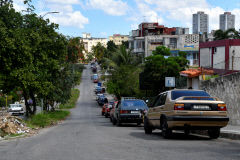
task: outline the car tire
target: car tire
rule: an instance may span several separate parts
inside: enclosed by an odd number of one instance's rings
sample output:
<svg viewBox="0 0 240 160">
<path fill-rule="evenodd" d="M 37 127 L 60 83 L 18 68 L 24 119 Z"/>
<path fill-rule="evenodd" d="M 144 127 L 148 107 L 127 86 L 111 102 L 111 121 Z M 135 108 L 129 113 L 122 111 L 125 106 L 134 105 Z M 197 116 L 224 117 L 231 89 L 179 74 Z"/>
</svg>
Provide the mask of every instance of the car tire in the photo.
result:
<svg viewBox="0 0 240 160">
<path fill-rule="evenodd" d="M 112 122 L 112 117 L 110 116 L 109 120 L 110 118 L 110 122 Z"/>
<path fill-rule="evenodd" d="M 210 129 L 208 130 L 208 134 L 211 139 L 217 139 L 220 135 L 220 128 L 216 128 L 218 129 Z"/>
<path fill-rule="evenodd" d="M 162 136 L 167 139 L 171 137 L 172 133 L 172 130 L 168 128 L 168 124 L 166 119 L 163 119 L 162 125 L 161 129 L 162 127 Z"/>
<path fill-rule="evenodd" d="M 116 120 L 113 116 L 112 123 L 114 125 L 116 125 Z"/>
<path fill-rule="evenodd" d="M 104 116 L 104 112 L 102 112 L 102 116 Z"/>
<path fill-rule="evenodd" d="M 153 129 L 150 125 L 148 121 L 148 118 L 146 117 L 144 117 L 144 128 L 145 134 L 152 134 L 152 131 Z"/>
<path fill-rule="evenodd" d="M 141 122 L 139 122 L 138 121 L 137 126 L 140 126 L 141 124 Z"/>
<path fill-rule="evenodd" d="M 121 122 L 118 118 L 116 124 L 118 125 L 116 126 L 121 126 Z"/>
<path fill-rule="evenodd" d="M 105 112 L 105 118 L 108 118 L 108 116 Z"/>
</svg>

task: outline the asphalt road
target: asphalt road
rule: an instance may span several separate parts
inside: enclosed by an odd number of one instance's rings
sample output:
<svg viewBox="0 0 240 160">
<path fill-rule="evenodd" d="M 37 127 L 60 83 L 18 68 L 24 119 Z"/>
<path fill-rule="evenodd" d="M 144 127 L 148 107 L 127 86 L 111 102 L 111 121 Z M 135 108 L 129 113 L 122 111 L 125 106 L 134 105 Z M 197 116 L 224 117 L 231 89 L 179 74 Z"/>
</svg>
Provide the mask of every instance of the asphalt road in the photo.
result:
<svg viewBox="0 0 240 160">
<path fill-rule="evenodd" d="M 83 73 L 82 82 L 80 86 L 81 95 L 78 100 L 77 107 L 73 109 L 70 117 L 60 125 L 42 130 L 39 134 L 32 137 L 0 142 L 0 160 L 174 160 L 227 160 L 240 159 L 240 141 L 224 139 L 211 140 L 206 137 L 197 136 L 195 135 L 185 136 L 181 133 L 175 133 L 173 139 L 167 140 L 162 138 L 160 131 L 156 131 L 151 135 L 145 135 L 142 127 L 138 127 L 134 125 L 124 125 L 120 127 L 113 126 L 108 120 L 100 115 L 101 109 L 97 105 L 93 91 L 93 84 L 90 79 L 91 72 L 90 69 L 85 69 Z"/>
</svg>

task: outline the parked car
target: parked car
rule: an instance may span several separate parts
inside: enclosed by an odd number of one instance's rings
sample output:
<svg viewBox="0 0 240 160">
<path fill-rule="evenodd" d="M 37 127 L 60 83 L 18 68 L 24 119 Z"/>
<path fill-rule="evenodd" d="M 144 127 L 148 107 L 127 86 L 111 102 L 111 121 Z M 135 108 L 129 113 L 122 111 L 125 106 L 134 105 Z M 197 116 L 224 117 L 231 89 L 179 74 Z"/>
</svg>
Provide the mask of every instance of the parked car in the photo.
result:
<svg viewBox="0 0 240 160">
<path fill-rule="evenodd" d="M 95 88 L 95 94 L 103 93 L 102 92 L 102 87 L 98 86 Z"/>
<path fill-rule="evenodd" d="M 119 126 L 123 123 L 137 123 L 137 125 L 140 125 L 143 121 L 143 113 L 148 110 L 148 108 L 146 104 L 143 100 L 137 99 L 130 97 L 123 97 L 118 103 L 115 109 L 115 111 L 113 117 L 113 124 L 117 124 Z"/>
<path fill-rule="evenodd" d="M 8 111 L 11 115 L 23 115 L 25 112 L 24 105 L 19 103 L 20 102 L 15 102 L 14 104 L 10 104 Z"/>
<path fill-rule="evenodd" d="M 172 130 L 184 130 L 185 134 L 189 134 L 191 130 L 208 130 L 209 138 L 218 138 L 220 134 L 220 128 L 225 127 L 228 123 L 229 119 L 227 115 L 227 108 L 225 103 L 217 98 L 211 97 L 207 92 L 200 90 L 183 90 L 175 89 L 173 90 L 167 91 L 159 94 L 155 100 L 155 101 L 144 118 L 144 129 L 146 134 L 151 134 L 154 129 L 161 129 L 163 137 L 168 138 L 172 135 Z"/>
<path fill-rule="evenodd" d="M 107 119 L 110 115 L 110 112 L 113 107 L 114 103 L 112 100 L 111 102 L 110 102 L 107 104 L 106 105 L 105 113 L 104 114 Z"/>
<path fill-rule="evenodd" d="M 101 112 L 102 116 L 104 116 L 106 111 L 107 105 L 109 104 L 105 103 L 102 107 L 102 111 Z"/>
<path fill-rule="evenodd" d="M 98 83 L 99 78 L 97 74 L 93 74 L 92 79 L 94 83 Z"/>
<path fill-rule="evenodd" d="M 104 96 L 104 94 L 100 93 L 99 92 L 96 96 L 96 102 L 98 100 L 100 96 Z"/>
<path fill-rule="evenodd" d="M 110 113 L 109 118 L 110 116 L 110 121 L 113 122 L 115 111 L 115 109 L 117 105 L 118 101 L 114 101 L 114 104 L 112 106 L 112 110 L 111 108 L 109 115 Z"/>
<path fill-rule="evenodd" d="M 98 100 L 97 101 L 100 106 L 102 106 L 106 103 L 108 103 L 108 99 L 104 96 L 100 96 Z"/>
</svg>

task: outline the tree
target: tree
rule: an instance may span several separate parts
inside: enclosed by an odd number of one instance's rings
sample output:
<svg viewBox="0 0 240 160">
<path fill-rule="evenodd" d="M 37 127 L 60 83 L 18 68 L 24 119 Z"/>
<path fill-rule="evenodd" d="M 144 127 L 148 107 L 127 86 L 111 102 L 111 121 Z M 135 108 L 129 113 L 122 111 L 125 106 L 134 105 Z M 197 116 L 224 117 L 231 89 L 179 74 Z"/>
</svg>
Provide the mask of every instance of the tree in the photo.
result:
<svg viewBox="0 0 240 160">
<path fill-rule="evenodd" d="M 179 72 L 183 70 L 187 67 L 188 61 L 183 57 L 184 55 L 182 52 L 179 57 L 169 57 L 167 58 L 163 56 L 169 55 L 170 51 L 170 50 L 163 46 L 159 47 L 157 47 L 152 56 L 147 57 L 145 63 L 144 70 L 142 74 L 143 75 L 143 79 L 142 79 L 145 84 L 148 84 L 148 90 L 153 90 L 153 96 L 157 94 L 161 91 L 162 91 L 166 90 L 165 85 L 165 77 L 177 77 L 179 76 Z"/>
<path fill-rule="evenodd" d="M 83 52 L 85 51 L 83 41 L 80 41 L 82 40 L 78 37 L 73 37 L 75 38 L 71 38 L 67 41 L 69 41 L 67 49 L 68 52 L 67 59 L 69 62 L 74 63 L 78 62 L 80 60 L 84 61 L 85 58 Z"/>
<path fill-rule="evenodd" d="M 92 47 L 93 53 L 96 58 L 98 61 L 99 62 L 101 62 L 102 58 L 103 58 L 106 51 L 106 48 L 99 42 L 97 45 Z"/>
<path fill-rule="evenodd" d="M 215 30 L 214 36 L 214 40 L 218 40 L 229 39 L 240 39 L 239 32 L 237 31 L 233 28 L 231 29 L 229 29 L 225 31 L 220 30 L 220 29 L 216 31 Z"/>
</svg>

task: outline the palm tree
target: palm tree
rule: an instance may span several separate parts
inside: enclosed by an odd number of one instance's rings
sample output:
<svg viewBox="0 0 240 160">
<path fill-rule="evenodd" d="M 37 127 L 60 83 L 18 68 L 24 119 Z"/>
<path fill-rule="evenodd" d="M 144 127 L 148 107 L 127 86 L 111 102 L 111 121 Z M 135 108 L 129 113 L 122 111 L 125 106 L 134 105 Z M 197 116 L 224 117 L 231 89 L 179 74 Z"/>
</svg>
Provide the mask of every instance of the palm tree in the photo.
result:
<svg viewBox="0 0 240 160">
<path fill-rule="evenodd" d="M 229 29 L 225 31 L 220 30 L 220 29 L 215 32 L 214 35 L 214 40 L 218 40 L 229 39 L 240 39 L 239 32 L 237 31 L 233 28 L 231 29 Z"/>
</svg>

